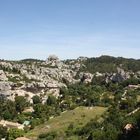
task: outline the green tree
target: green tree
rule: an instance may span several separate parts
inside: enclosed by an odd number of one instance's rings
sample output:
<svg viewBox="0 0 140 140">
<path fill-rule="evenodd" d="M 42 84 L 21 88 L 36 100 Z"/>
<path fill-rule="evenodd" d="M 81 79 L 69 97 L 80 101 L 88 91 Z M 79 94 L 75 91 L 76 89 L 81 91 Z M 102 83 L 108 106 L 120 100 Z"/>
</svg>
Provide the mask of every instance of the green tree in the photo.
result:
<svg viewBox="0 0 140 140">
<path fill-rule="evenodd" d="M 14 140 L 18 137 L 22 137 L 24 133 L 24 132 L 25 131 L 21 130 L 15 128 L 13 128 L 9 130 L 8 133 L 8 140 Z"/>
<path fill-rule="evenodd" d="M 93 134 L 91 132 L 87 140 L 93 140 Z"/>
<path fill-rule="evenodd" d="M 32 99 L 34 104 L 42 103 L 41 102 L 41 100 L 39 96 L 35 95 L 35 97 L 34 95 Z"/>
<path fill-rule="evenodd" d="M 8 137 L 7 136 L 7 128 L 2 126 L 0 126 L 0 139 Z"/>
<path fill-rule="evenodd" d="M 22 96 L 16 96 L 15 99 L 16 108 L 17 112 L 21 112 L 20 113 L 25 109 L 25 106 L 26 108 L 28 104 L 26 98 Z"/>
<path fill-rule="evenodd" d="M 34 113 L 33 114 L 35 118 L 39 118 L 48 119 L 49 111 L 47 106 L 43 104 L 39 103 L 39 104 L 34 105 L 33 109 L 34 107 Z"/>
<path fill-rule="evenodd" d="M 51 105 L 49 106 L 54 105 L 56 104 L 56 98 L 53 96 L 48 96 L 47 103 L 47 105 Z"/>
<path fill-rule="evenodd" d="M 3 116 L 5 120 L 9 120 L 12 119 L 12 115 L 7 109 L 3 114 Z"/>
</svg>

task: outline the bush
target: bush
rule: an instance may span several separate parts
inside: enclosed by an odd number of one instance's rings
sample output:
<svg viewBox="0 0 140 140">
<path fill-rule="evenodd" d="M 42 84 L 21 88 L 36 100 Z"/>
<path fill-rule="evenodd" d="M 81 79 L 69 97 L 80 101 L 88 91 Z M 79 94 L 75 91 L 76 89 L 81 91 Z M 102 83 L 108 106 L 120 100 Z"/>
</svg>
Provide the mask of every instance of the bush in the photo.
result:
<svg viewBox="0 0 140 140">
<path fill-rule="evenodd" d="M 55 139 L 57 135 L 56 132 L 52 132 L 48 133 L 43 133 L 39 135 L 39 139 L 42 140 L 40 139 L 50 140 L 54 140 L 54 137 Z"/>
</svg>

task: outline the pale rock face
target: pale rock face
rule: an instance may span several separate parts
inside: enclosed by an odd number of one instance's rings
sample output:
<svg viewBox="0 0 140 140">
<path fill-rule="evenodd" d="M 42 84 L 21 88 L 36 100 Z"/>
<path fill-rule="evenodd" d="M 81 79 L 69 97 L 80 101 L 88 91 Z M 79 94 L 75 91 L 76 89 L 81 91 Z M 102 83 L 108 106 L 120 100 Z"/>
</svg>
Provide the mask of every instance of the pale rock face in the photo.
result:
<svg viewBox="0 0 140 140">
<path fill-rule="evenodd" d="M 125 75 L 125 71 L 121 68 L 117 67 L 117 73 L 121 74 L 122 76 Z"/>
<path fill-rule="evenodd" d="M 13 65 L 8 62 L 0 62 L 0 65 L 6 68 L 8 68 L 12 69 L 13 67 L 11 66 Z"/>
<path fill-rule="evenodd" d="M 55 55 L 51 55 L 47 58 L 46 63 L 47 64 L 48 64 L 53 67 L 56 66 L 58 66 L 56 65 L 60 62 L 58 57 Z"/>
<path fill-rule="evenodd" d="M 130 73 L 129 72 L 125 72 L 123 69 L 119 68 L 117 68 L 118 73 L 126 80 L 126 79 L 130 78 Z"/>
<path fill-rule="evenodd" d="M 0 70 L 0 81 L 7 81 L 8 79 L 5 74 L 3 70 Z"/>
<path fill-rule="evenodd" d="M 117 73 L 110 74 L 108 73 L 105 74 L 106 78 L 105 82 L 106 81 L 107 84 L 109 81 L 117 82 L 121 82 L 125 80 L 130 78 L 130 72 L 126 72 L 122 69 L 121 68 L 117 68 Z"/>
<path fill-rule="evenodd" d="M 48 84 L 47 82 L 47 87 L 50 88 L 58 88 L 58 83 L 53 82 L 49 82 Z"/>
<path fill-rule="evenodd" d="M 0 91 L 7 91 L 11 89 L 10 83 L 8 82 L 6 82 L 0 81 Z"/>
<path fill-rule="evenodd" d="M 34 112 L 34 111 L 33 107 L 29 107 L 27 108 L 22 112 L 27 113 L 32 112 L 30 113 Z"/>
<path fill-rule="evenodd" d="M 20 71 L 21 75 L 22 73 L 23 75 L 28 73 L 27 70 L 21 69 Z"/>
<path fill-rule="evenodd" d="M 64 68 L 68 68 L 68 65 L 66 65 L 61 61 L 60 60 L 57 56 L 53 55 L 50 55 L 46 61 L 45 65 L 48 65 L 52 67 L 56 68 L 60 70 Z"/>
<path fill-rule="evenodd" d="M 9 99 L 7 98 L 11 97 L 11 95 L 10 90 L 8 91 L 0 91 L 0 97 L 1 97 Z"/>
<path fill-rule="evenodd" d="M 91 83 L 93 78 L 93 74 L 89 73 L 80 73 L 81 80 L 82 82 L 88 84 L 86 83 Z"/>
<path fill-rule="evenodd" d="M 56 97 L 57 99 L 59 97 L 60 89 L 58 88 L 54 89 L 49 89 L 47 92 L 47 93 L 52 95 Z"/>
<path fill-rule="evenodd" d="M 16 95 L 17 96 L 25 96 L 30 103 L 33 103 L 32 98 L 32 97 L 36 95 L 31 92 L 28 92 L 24 90 L 13 90 L 15 91 L 11 90 L 11 97 L 9 97 L 9 99 L 14 101 Z"/>
<path fill-rule="evenodd" d="M 42 82 L 37 82 L 37 86 L 40 88 L 45 88 L 46 87 L 44 83 Z"/>
<path fill-rule="evenodd" d="M 95 75 L 97 77 L 103 76 L 103 74 L 98 72 L 96 72 Z"/>
<path fill-rule="evenodd" d="M 130 73 L 129 72 L 125 72 L 123 69 L 119 68 L 117 68 L 117 73 L 114 73 L 111 77 L 110 79 L 115 82 L 121 82 L 125 80 L 130 78 Z"/>
<path fill-rule="evenodd" d="M 125 79 L 121 74 L 117 73 L 118 74 L 113 74 L 113 76 L 111 78 L 112 81 L 117 82 L 121 82 L 125 80 Z"/>
<path fill-rule="evenodd" d="M 26 84 L 21 87 L 23 88 L 34 88 L 35 87 L 34 83 L 35 84 L 34 82 L 30 83 L 26 83 Z"/>
<path fill-rule="evenodd" d="M 49 95 L 52 95 L 57 98 L 60 96 L 60 88 L 50 88 L 52 89 L 47 89 L 47 91 L 45 91 L 45 93 L 41 95 L 42 97 L 42 102 L 43 104 L 46 103 L 47 100 Z"/>
<path fill-rule="evenodd" d="M 26 77 L 31 80 L 31 79 L 35 80 L 39 80 L 39 76 L 38 78 L 36 75 L 32 75 L 26 74 Z"/>
<path fill-rule="evenodd" d="M 50 61 L 58 61 L 60 59 L 55 55 L 50 55 L 47 60 Z"/>
<path fill-rule="evenodd" d="M 51 55 L 46 61 L 32 62 L 29 64 L 21 62 L 20 63 L 4 61 L 0 62 L 0 66 L 10 69 L 10 72 L 6 71 L 0 70 L 0 94 L 4 95 L 9 99 L 13 100 L 16 94 L 20 96 L 29 96 L 28 99 L 31 103 L 33 99 L 31 99 L 34 95 L 38 95 L 43 98 L 43 101 L 46 101 L 48 94 L 51 94 L 57 97 L 59 96 L 60 88 L 63 87 L 67 87 L 67 83 L 74 84 L 82 81 L 84 83 L 91 83 L 94 75 L 97 77 L 102 76 L 105 78 L 106 82 L 110 82 L 111 80 L 116 82 L 120 82 L 129 78 L 132 73 L 128 72 L 126 72 L 121 68 L 122 66 L 118 67 L 117 69 L 117 73 L 101 73 L 97 72 L 94 74 L 82 72 L 79 74 L 80 67 L 81 68 L 87 67 L 82 62 L 87 60 L 89 58 L 83 57 L 81 57 L 76 60 L 71 60 L 66 63 L 66 61 L 61 61 L 57 56 L 53 55 Z M 136 77 L 140 77 L 140 71 L 136 73 L 135 72 Z M 19 72 L 11 72 L 11 69 L 12 70 L 16 70 Z M 78 79 L 75 78 L 78 74 Z"/>
</svg>

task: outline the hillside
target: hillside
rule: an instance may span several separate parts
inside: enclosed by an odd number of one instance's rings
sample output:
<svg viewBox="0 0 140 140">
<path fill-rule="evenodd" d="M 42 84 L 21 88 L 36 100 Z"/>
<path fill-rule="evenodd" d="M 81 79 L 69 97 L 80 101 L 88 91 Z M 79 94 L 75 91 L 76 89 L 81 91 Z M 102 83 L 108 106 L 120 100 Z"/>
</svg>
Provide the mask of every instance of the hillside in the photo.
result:
<svg viewBox="0 0 140 140">
<path fill-rule="evenodd" d="M 69 126 L 69 125 L 73 125 L 73 127 L 77 127 L 81 128 L 83 126 L 87 123 L 89 122 L 89 120 L 97 118 L 100 119 L 100 117 L 107 109 L 103 107 L 90 107 L 92 108 L 84 107 L 77 107 L 76 109 L 69 111 L 62 112 L 60 116 L 53 118 L 52 118 L 44 124 L 41 125 L 37 127 L 25 135 L 28 137 L 36 139 L 40 134 L 48 132 L 55 132 L 59 134 L 60 135 L 65 135 L 65 132 Z"/>
<path fill-rule="evenodd" d="M 128 59 L 120 57 L 116 58 L 111 56 L 103 56 L 95 58 L 80 57 L 76 59 L 66 60 L 61 61 L 56 55 L 50 55 L 47 60 L 27 59 L 16 61 L 12 61 L 0 60 L 0 118 L 2 126 L 0 128 L 0 138 L 4 137 L 10 140 L 15 139 L 20 136 L 24 136 L 41 140 L 60 140 L 58 139 L 88 140 L 92 139 L 99 140 L 115 140 L 130 139 L 134 140 L 139 138 L 139 134 L 140 126 L 139 122 L 140 88 L 140 60 Z M 125 127 L 128 123 L 131 128 L 129 132 Z M 11 125 L 5 125 L 4 123 L 5 119 Z M 45 129 L 47 125 L 49 128 Z"/>
</svg>

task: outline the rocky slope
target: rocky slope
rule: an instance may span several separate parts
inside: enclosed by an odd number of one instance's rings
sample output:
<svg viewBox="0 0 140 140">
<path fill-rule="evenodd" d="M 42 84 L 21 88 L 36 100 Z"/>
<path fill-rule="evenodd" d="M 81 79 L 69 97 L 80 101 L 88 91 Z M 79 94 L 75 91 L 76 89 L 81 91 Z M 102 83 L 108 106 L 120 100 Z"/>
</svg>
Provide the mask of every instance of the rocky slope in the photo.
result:
<svg viewBox="0 0 140 140">
<path fill-rule="evenodd" d="M 97 71 L 91 72 L 90 70 L 88 71 L 87 67 L 88 67 L 87 63 L 89 60 L 89 58 L 83 57 L 79 57 L 78 59 L 74 60 L 70 60 L 60 61 L 58 57 L 54 55 L 50 55 L 46 61 L 41 61 L 32 59 L 28 59 L 20 61 L 7 61 L 1 60 L 0 63 L 0 96 L 2 96 L 11 100 L 14 100 L 15 96 L 26 96 L 30 102 L 32 102 L 32 98 L 34 95 L 38 95 L 42 97 L 42 102 L 45 102 L 49 94 L 51 94 L 57 97 L 59 96 L 60 88 L 63 87 L 67 87 L 67 84 L 71 84 L 79 82 L 87 83 L 91 83 L 94 78 L 99 77 L 100 77 L 107 83 L 110 81 L 117 82 L 121 82 L 133 76 L 136 78 L 140 78 L 140 70 L 135 72 L 127 70 L 127 71 L 122 68 L 121 63 L 118 64 L 120 65 L 116 65 L 116 71 L 114 72 L 102 72 L 95 70 Z M 92 67 L 96 67 L 96 64 L 95 66 Z"/>
</svg>

